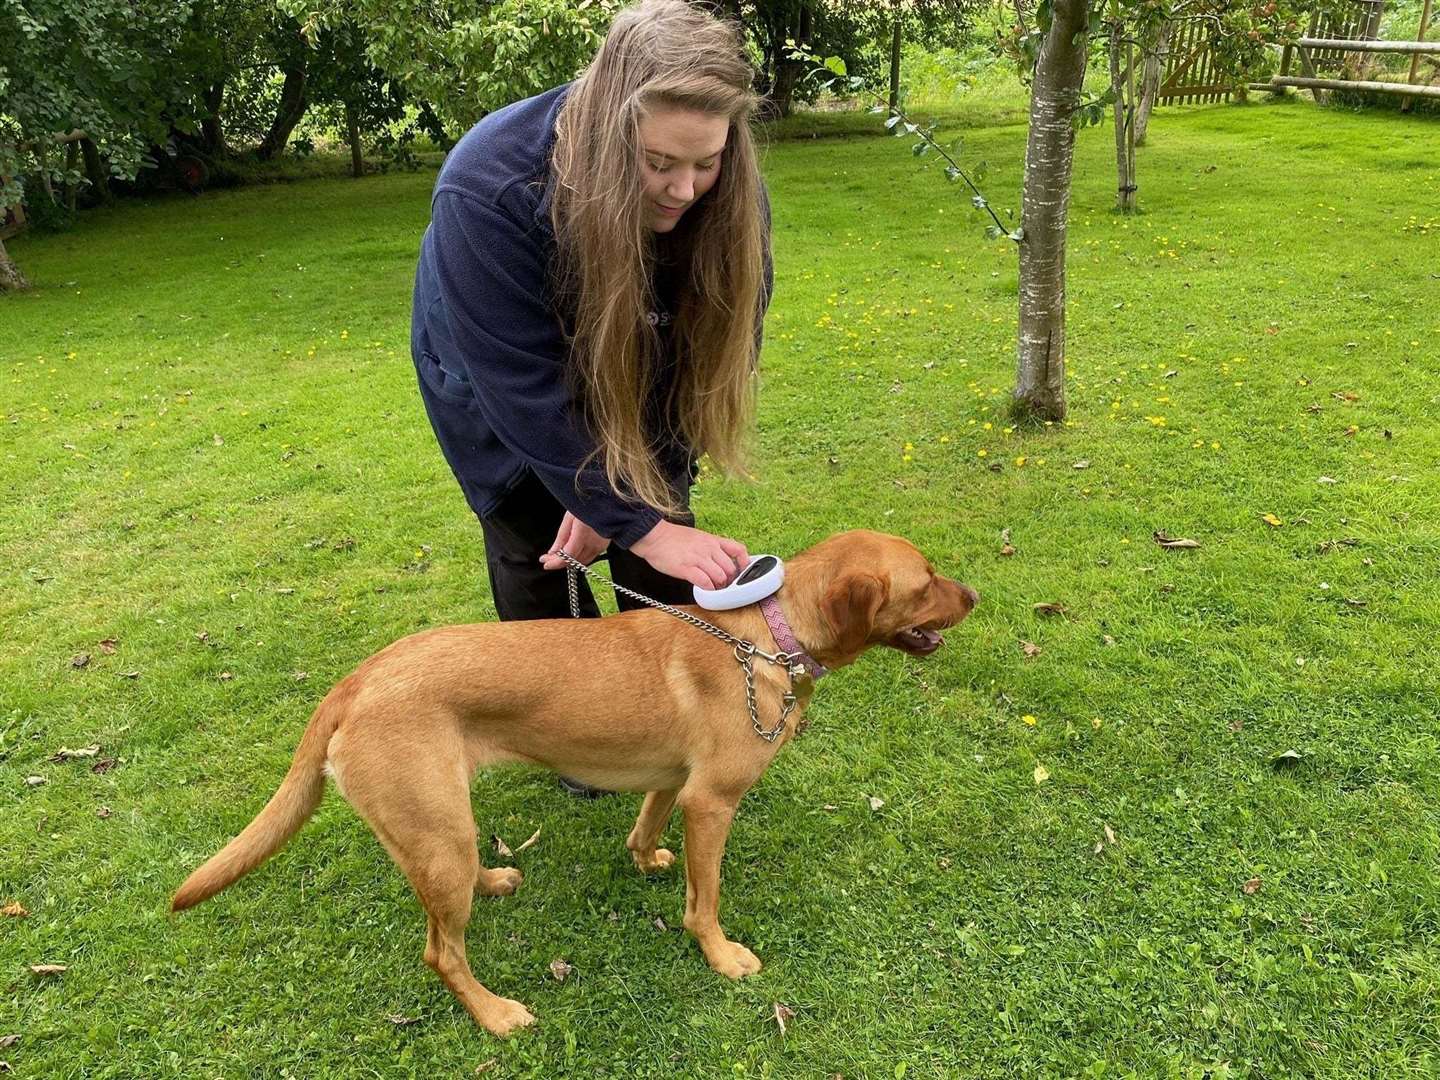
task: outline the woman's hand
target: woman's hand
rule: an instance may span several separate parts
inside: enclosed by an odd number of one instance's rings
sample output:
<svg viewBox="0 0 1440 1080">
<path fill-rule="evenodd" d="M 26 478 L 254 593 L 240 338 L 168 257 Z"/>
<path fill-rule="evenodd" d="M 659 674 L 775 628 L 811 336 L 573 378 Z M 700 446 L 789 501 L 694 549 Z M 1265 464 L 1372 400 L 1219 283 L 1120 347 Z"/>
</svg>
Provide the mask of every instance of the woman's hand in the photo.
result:
<svg viewBox="0 0 1440 1080">
<path fill-rule="evenodd" d="M 631 550 L 660 572 L 689 582 L 704 589 L 717 589 L 729 584 L 750 560 L 743 543 L 689 527 L 662 520 L 649 532 L 632 546 Z"/>
<path fill-rule="evenodd" d="M 610 542 L 568 511 L 564 515 L 561 526 L 549 551 L 539 559 L 546 570 L 566 569 L 569 565 L 556 553 L 562 550 L 588 567 L 607 547 Z"/>
</svg>

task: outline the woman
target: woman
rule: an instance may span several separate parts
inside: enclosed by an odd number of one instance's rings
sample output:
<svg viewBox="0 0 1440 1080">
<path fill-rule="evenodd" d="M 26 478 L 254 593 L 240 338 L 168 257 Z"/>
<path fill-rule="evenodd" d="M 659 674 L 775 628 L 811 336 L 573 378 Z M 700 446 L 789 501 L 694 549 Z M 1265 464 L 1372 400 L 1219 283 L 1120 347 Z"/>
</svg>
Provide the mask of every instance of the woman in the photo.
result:
<svg viewBox="0 0 1440 1080">
<path fill-rule="evenodd" d="M 768 212 L 748 123 L 757 104 L 739 30 L 680 0 L 648 0 L 620 11 L 592 63 L 576 82 L 501 109 L 478 123 L 451 152 L 437 181 L 415 287 L 412 344 L 424 404 L 442 449 L 482 527 L 492 591 L 500 619 L 565 617 L 569 608 L 561 549 L 587 564 L 606 550 L 614 580 L 664 602 L 690 602 L 692 585 L 718 589 L 749 561 L 744 544 L 691 527 L 689 491 L 701 453 L 725 470 L 741 469 L 741 443 L 751 421 L 760 325 L 769 295 Z M 582 613 L 599 614 L 582 581 Z"/>
</svg>

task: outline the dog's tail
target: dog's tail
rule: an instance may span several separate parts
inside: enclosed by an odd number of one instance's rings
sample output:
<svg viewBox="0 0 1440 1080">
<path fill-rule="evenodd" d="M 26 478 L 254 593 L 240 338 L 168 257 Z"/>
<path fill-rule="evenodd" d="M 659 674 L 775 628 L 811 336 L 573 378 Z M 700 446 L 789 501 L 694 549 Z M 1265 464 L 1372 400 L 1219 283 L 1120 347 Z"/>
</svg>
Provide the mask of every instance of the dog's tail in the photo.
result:
<svg viewBox="0 0 1440 1080">
<path fill-rule="evenodd" d="M 333 690 L 316 709 L 302 737 L 289 770 L 279 788 L 254 820 L 234 839 L 187 878 L 172 899 L 173 912 L 188 909 L 221 891 L 277 853 L 313 814 L 323 795 L 328 745 L 345 714 L 353 689 L 348 678 Z"/>
</svg>

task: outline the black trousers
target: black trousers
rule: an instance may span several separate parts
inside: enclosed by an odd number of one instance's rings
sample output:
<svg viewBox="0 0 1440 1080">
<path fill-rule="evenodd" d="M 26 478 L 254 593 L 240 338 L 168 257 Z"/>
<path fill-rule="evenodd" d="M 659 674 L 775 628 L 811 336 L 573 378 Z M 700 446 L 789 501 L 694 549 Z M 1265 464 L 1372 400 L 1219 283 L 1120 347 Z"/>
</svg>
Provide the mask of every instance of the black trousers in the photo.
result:
<svg viewBox="0 0 1440 1080">
<path fill-rule="evenodd" d="M 570 617 L 566 571 L 542 569 L 539 559 L 551 546 L 563 520 L 564 508 L 532 473 L 527 472 L 522 480 L 510 490 L 492 512 L 481 518 L 488 572 L 497 612 L 501 621 Z M 599 559 L 608 561 L 611 580 L 657 600 L 671 604 L 694 603 L 691 583 L 662 574 L 630 551 L 612 547 Z M 600 611 L 584 575 L 578 583 L 581 616 L 598 617 Z M 617 592 L 617 605 L 622 611 L 647 606 Z"/>
</svg>

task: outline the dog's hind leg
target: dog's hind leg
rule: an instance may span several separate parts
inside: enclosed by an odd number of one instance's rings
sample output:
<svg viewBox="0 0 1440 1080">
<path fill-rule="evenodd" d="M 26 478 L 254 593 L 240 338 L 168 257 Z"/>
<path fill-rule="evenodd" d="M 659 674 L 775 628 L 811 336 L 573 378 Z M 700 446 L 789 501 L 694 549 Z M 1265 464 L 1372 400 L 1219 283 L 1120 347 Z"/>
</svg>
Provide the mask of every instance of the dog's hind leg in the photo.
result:
<svg viewBox="0 0 1440 1080">
<path fill-rule="evenodd" d="M 533 1022 L 534 1017 L 521 1003 L 491 993 L 474 977 L 465 951 L 464 936 L 476 887 L 489 896 L 513 892 L 520 880 L 520 872 L 510 868 L 490 870 L 480 865 L 468 778 L 457 755 L 433 754 L 412 745 L 403 753 L 372 765 L 362 759 L 341 764 L 346 797 L 371 827 L 411 883 L 426 912 L 428 925 L 424 959 L 480 1025 L 500 1037 Z"/>
<path fill-rule="evenodd" d="M 656 845 L 670 818 L 678 793 L 678 789 L 647 792 L 635 824 L 625 843 L 641 873 L 650 874 L 669 868 L 674 862 L 673 852 L 663 848 L 656 849 Z"/>
</svg>

